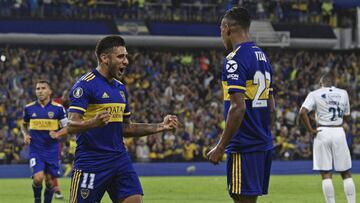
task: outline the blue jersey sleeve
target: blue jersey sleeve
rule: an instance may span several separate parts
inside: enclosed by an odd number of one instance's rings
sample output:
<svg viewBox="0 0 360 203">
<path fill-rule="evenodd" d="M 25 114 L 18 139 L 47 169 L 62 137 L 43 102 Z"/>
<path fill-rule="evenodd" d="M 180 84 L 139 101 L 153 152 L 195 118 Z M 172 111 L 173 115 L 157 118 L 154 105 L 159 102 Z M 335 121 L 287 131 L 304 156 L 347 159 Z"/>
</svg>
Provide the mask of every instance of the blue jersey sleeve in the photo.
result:
<svg viewBox="0 0 360 203">
<path fill-rule="evenodd" d="M 85 113 L 89 103 L 91 93 L 91 89 L 90 89 L 85 81 L 78 81 L 73 87 L 71 91 L 69 96 L 70 98 L 70 103 L 69 112 L 71 112 L 83 114 Z"/>
<path fill-rule="evenodd" d="M 128 100 L 128 93 L 126 89 L 127 88 L 123 88 L 125 89 L 125 104 L 126 104 L 124 112 L 124 117 L 126 117 L 126 118 L 130 116 L 131 114 L 129 105 Z"/>
<path fill-rule="evenodd" d="M 245 66 L 239 60 L 233 59 L 232 60 L 228 60 L 225 65 L 224 74 L 224 76 L 227 82 L 228 86 L 228 93 L 240 92 L 243 93 L 246 91 L 246 75 L 247 75 Z"/>
<path fill-rule="evenodd" d="M 30 120 L 30 115 L 28 113 L 28 109 L 29 108 L 25 107 L 23 113 L 23 122 L 28 123 Z"/>
</svg>

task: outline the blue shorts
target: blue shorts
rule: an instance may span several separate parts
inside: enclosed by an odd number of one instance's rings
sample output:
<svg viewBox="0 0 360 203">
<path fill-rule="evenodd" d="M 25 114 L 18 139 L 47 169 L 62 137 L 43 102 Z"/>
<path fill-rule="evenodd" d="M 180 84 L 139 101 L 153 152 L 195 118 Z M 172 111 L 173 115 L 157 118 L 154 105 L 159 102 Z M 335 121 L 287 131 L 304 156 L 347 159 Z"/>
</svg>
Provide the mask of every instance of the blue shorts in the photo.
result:
<svg viewBox="0 0 360 203">
<path fill-rule="evenodd" d="M 227 153 L 227 180 L 228 188 L 230 196 L 238 195 L 251 196 L 258 196 L 263 195 L 268 193 L 268 189 L 270 177 L 271 163 L 272 161 L 271 156 L 272 150 L 262 152 L 236 153 Z"/>
<path fill-rule="evenodd" d="M 50 174 L 55 177 L 59 177 L 61 173 L 60 170 L 60 160 L 58 159 L 46 159 L 40 156 L 36 153 L 30 153 L 29 158 L 29 163 L 32 175 L 33 177 L 37 172 L 42 171 L 44 171 L 45 174 Z"/>
<path fill-rule="evenodd" d="M 130 164 L 125 167 L 111 165 L 105 170 L 95 172 L 90 170 L 91 166 L 89 169 L 78 170 L 80 169 L 74 169 L 73 172 L 70 191 L 70 202 L 85 203 L 91 203 L 100 202 L 105 192 L 108 193 L 113 202 L 134 195 L 143 195 L 143 191 L 138 177 L 129 160 L 129 162 L 123 165 Z"/>
</svg>

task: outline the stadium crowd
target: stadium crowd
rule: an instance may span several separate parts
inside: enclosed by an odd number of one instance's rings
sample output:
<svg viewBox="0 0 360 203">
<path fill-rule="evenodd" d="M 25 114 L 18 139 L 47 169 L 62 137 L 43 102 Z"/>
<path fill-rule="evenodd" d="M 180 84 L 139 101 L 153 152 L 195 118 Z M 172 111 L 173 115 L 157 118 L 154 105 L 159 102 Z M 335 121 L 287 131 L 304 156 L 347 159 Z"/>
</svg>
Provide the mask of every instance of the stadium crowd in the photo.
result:
<svg viewBox="0 0 360 203">
<path fill-rule="evenodd" d="M 155 161 L 204 161 L 207 149 L 216 143 L 224 126 L 221 81 L 221 74 L 223 58 L 225 54 L 222 50 L 176 50 L 136 48 L 129 50 L 131 62 L 122 81 L 126 83 L 130 97 L 130 108 L 132 112 L 132 120 L 138 122 L 160 122 L 164 114 L 173 113 L 177 114 L 183 127 L 173 132 L 136 139 L 126 139 L 125 143 L 133 159 L 140 162 Z M 276 102 L 276 122 L 273 126 L 274 143 L 275 147 L 273 158 L 278 160 L 311 159 L 312 155 L 312 138 L 298 122 L 297 117 L 299 108 L 309 91 L 318 88 L 318 79 L 324 72 L 330 72 L 337 76 L 337 82 L 339 87 L 347 89 L 351 100 L 352 113 L 351 118 L 346 124 L 348 143 L 354 159 L 360 159 L 360 52 L 312 51 L 274 48 L 265 50 L 273 65 L 274 76 L 273 80 Z M 51 81 L 54 99 L 68 108 L 68 91 L 74 83 L 76 79 L 97 65 L 93 51 L 85 47 L 76 49 L 53 47 L 34 48 L 30 47 L 8 47 L 0 55 L 0 85 L 0 163 L 4 164 L 28 162 L 28 147 L 24 145 L 20 129 L 23 106 L 35 99 L 33 83 L 40 78 L 45 78 Z M 75 145 L 74 136 L 70 136 L 62 140 L 62 158 L 65 163 L 73 159 Z"/>
<path fill-rule="evenodd" d="M 236 5 L 246 7 L 255 19 L 269 19 L 273 22 L 282 22 L 321 23 L 337 26 L 339 24 L 345 26 L 351 26 L 354 16 L 350 15 L 349 9 L 345 10 L 336 7 L 331 0 L 289 0 L 283 1 L 273 0 L 269 1 L 261 0 L 199 0 L 193 1 L 187 0 L 183 1 L 175 0 L 0 0 L 0 16 L 7 18 L 26 18 L 30 17 L 35 18 L 89 19 L 106 19 L 145 20 L 195 22 L 218 22 L 224 11 Z"/>
</svg>

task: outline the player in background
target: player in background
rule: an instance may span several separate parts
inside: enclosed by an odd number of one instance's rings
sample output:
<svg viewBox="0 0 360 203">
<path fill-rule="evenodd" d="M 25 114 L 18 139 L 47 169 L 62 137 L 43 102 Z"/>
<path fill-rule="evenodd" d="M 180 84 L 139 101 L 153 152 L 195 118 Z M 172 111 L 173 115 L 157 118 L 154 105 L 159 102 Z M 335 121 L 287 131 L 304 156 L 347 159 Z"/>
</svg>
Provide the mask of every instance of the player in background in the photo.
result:
<svg viewBox="0 0 360 203">
<path fill-rule="evenodd" d="M 226 58 L 224 62 L 222 81 L 224 98 L 224 116 L 226 120 L 226 126 L 217 145 L 207 154 L 208 159 L 214 164 L 218 164 L 226 151 L 227 155 L 227 183 L 229 193 L 235 203 L 252 203 L 256 202 L 258 196 L 268 193 L 268 188 L 270 176 L 271 160 L 271 155 L 273 146 L 271 129 L 270 125 L 271 113 L 274 109 L 274 99 L 272 95 L 272 70 L 268 59 L 264 53 L 254 42 L 250 41 L 249 27 L 251 22 L 247 9 L 235 7 L 227 11 L 221 22 L 221 35 L 225 48 L 232 51 Z"/>
<path fill-rule="evenodd" d="M 128 54 L 125 45 L 125 41 L 119 36 L 107 36 L 97 43 L 95 52 L 98 62 L 98 67 L 90 72 L 86 74 L 77 81 L 70 92 L 69 123 L 68 127 L 56 133 L 56 138 L 67 132 L 72 133 L 77 133 L 77 144 L 73 174 L 70 195 L 70 202 L 100 202 L 105 192 L 107 192 L 114 203 L 141 203 L 143 193 L 139 179 L 132 165 L 129 155 L 126 150 L 123 141 L 123 137 L 138 137 L 145 136 L 177 128 L 178 122 L 176 116 L 170 115 L 165 116 L 163 122 L 158 124 L 132 123 L 130 120 L 130 111 L 128 101 L 128 94 L 124 84 L 119 81 L 129 63 L 127 56 Z"/>
<path fill-rule="evenodd" d="M 335 78 L 328 74 L 321 77 L 320 82 L 321 88 L 309 93 L 300 110 L 300 118 L 310 134 L 315 136 L 313 148 L 313 170 L 320 171 L 322 178 L 322 187 L 326 202 L 327 203 L 335 203 L 334 186 L 333 188 L 332 177 L 333 164 L 335 169 L 335 170 L 340 172 L 343 179 L 344 190 L 348 203 L 356 203 L 356 197 L 355 186 L 351 174 L 351 166 L 352 168 L 351 158 L 346 139 L 345 132 L 343 128 L 343 117 L 350 115 L 350 105 L 347 91 L 336 87 L 334 85 Z M 308 115 L 310 111 L 315 111 L 316 119 L 316 128 L 314 129 L 311 124 Z"/>
<path fill-rule="evenodd" d="M 32 186 L 34 194 L 35 203 L 40 203 L 41 199 L 42 183 L 45 178 L 46 188 L 44 194 L 44 202 L 47 203 L 51 202 L 54 191 L 53 188 L 53 178 L 60 176 L 59 144 L 57 140 L 52 138 L 49 133 L 58 129 L 66 126 L 68 121 L 67 119 L 65 110 L 62 105 L 52 101 L 50 97 L 52 93 L 49 82 L 45 80 L 41 80 L 36 83 L 35 95 L 36 93 L 37 100 L 25 106 L 23 119 L 22 130 L 25 144 L 30 144 L 29 151 L 30 165 L 33 181 Z"/>
</svg>

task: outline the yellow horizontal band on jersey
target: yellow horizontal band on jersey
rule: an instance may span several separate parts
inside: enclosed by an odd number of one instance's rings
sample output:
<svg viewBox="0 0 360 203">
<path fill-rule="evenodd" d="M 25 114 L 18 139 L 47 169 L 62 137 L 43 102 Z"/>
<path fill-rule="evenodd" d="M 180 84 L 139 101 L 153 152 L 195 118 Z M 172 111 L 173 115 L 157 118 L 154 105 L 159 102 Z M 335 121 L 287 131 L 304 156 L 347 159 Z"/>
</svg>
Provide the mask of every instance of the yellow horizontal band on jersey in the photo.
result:
<svg viewBox="0 0 360 203">
<path fill-rule="evenodd" d="M 253 100 L 258 92 L 259 85 L 257 84 L 253 84 L 253 80 L 247 80 L 246 82 L 246 86 L 245 99 L 248 100 Z M 266 80 L 266 86 L 262 93 L 261 91 L 260 94 L 259 99 L 268 99 L 269 97 L 269 91 L 270 81 Z"/>
<path fill-rule="evenodd" d="M 228 89 L 237 89 L 246 90 L 246 88 L 242 86 L 232 85 L 228 86 Z"/>
<path fill-rule="evenodd" d="M 70 106 L 69 109 L 73 109 L 78 110 L 85 112 L 86 112 L 86 109 L 80 107 L 74 106 Z"/>
<path fill-rule="evenodd" d="M 96 114 L 100 112 L 105 111 L 109 112 L 111 116 L 109 122 L 122 122 L 123 120 L 124 113 L 126 104 L 122 103 L 107 103 L 103 104 L 89 104 L 87 110 L 84 115 L 84 120 L 88 120 L 96 116 Z"/>
<path fill-rule="evenodd" d="M 59 128 L 59 121 L 56 119 L 31 119 L 30 122 L 29 129 L 34 130 L 58 130 Z"/>
<path fill-rule="evenodd" d="M 125 116 L 127 116 L 131 114 L 131 112 L 128 112 L 124 113 Z"/>
</svg>

